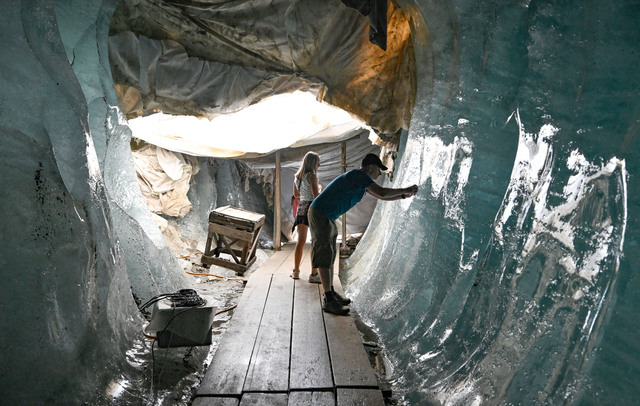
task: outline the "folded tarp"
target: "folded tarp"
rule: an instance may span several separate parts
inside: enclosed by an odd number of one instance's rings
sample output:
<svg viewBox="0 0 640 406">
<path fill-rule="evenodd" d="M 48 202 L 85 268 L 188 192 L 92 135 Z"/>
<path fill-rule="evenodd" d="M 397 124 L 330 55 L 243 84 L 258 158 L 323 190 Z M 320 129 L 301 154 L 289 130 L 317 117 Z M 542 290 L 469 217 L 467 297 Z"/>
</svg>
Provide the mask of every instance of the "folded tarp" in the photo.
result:
<svg viewBox="0 0 640 406">
<path fill-rule="evenodd" d="M 192 206 L 187 196 L 191 179 L 200 169 L 197 159 L 193 157 L 170 151 L 154 145 L 144 144 L 132 150 L 137 177 L 141 192 L 151 212 L 158 214 L 165 214 L 169 216 L 182 218 L 188 213 Z"/>
</svg>

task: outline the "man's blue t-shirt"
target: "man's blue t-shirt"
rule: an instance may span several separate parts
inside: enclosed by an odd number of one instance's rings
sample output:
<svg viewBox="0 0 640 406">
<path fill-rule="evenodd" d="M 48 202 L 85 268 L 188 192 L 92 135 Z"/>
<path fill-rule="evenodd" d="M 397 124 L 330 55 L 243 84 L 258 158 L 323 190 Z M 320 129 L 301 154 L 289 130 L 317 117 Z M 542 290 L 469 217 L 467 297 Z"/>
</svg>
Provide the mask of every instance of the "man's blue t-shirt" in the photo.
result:
<svg viewBox="0 0 640 406">
<path fill-rule="evenodd" d="M 375 181 L 361 169 L 354 169 L 339 176 L 332 181 L 313 201 L 311 205 L 314 209 L 319 211 L 331 220 L 335 220 L 354 206 L 361 200 L 365 193 L 368 186 Z"/>
</svg>

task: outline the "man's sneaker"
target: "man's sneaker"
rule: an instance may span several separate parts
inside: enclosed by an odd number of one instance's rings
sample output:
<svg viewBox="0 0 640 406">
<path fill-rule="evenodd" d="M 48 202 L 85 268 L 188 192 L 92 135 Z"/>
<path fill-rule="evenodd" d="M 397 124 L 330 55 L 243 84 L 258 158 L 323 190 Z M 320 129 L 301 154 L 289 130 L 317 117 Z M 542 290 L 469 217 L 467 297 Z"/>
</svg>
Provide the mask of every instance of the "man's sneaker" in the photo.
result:
<svg viewBox="0 0 640 406">
<path fill-rule="evenodd" d="M 348 315 L 350 309 L 344 308 L 340 305 L 332 294 L 332 292 L 325 293 L 324 303 L 322 307 L 324 311 L 333 314 L 343 316 Z"/>
<path fill-rule="evenodd" d="M 311 283 L 315 283 L 319 284 L 321 283 L 321 279 L 320 278 L 319 273 L 315 273 L 317 274 L 310 274 L 308 281 Z"/>
<path fill-rule="evenodd" d="M 332 288 L 332 291 L 333 292 L 337 302 L 342 306 L 345 306 L 350 304 L 351 303 L 351 299 L 343 297 Z"/>
</svg>

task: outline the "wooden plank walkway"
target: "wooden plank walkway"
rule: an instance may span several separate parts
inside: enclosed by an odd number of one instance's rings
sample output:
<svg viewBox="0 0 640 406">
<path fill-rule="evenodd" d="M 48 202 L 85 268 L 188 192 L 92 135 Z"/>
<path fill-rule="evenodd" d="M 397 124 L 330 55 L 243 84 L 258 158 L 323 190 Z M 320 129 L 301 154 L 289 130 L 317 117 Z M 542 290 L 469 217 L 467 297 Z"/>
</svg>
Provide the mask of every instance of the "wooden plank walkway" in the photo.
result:
<svg viewBox="0 0 640 406">
<path fill-rule="evenodd" d="M 315 405 L 322 406 L 365 405 L 369 406 L 384 405 L 384 399 L 352 316 L 337 316 L 325 313 L 321 309 L 321 285 L 308 283 L 307 279 L 310 268 L 309 244 L 307 244 L 301 266 L 301 279 L 295 281 L 289 277 L 293 264 L 293 244 L 288 244 L 250 275 L 242 296 L 193 402 L 192 406 L 227 405 Z M 334 288 L 342 294 L 340 282 L 335 274 Z"/>
</svg>

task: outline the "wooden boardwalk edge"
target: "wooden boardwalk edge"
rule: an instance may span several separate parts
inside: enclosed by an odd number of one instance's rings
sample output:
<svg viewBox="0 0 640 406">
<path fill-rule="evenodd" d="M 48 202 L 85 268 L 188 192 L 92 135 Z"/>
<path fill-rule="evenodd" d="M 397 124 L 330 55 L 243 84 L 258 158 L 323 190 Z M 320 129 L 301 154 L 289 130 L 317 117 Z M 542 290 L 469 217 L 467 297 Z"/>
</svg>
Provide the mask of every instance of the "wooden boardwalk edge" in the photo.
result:
<svg viewBox="0 0 640 406">
<path fill-rule="evenodd" d="M 193 406 L 266 404 L 271 405 L 384 405 L 384 399 L 353 316 L 337 316 L 322 312 L 322 285 L 309 283 L 307 279 L 311 268 L 308 244 L 304 253 L 299 280 L 291 280 L 290 275 L 293 265 L 294 247 L 285 247 L 271 256 L 261 267 L 250 274 L 245 288 L 227 328 L 204 376 L 193 401 Z M 338 257 L 335 264 L 334 287 L 342 295 L 343 290 L 338 277 Z"/>
</svg>

